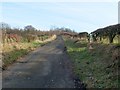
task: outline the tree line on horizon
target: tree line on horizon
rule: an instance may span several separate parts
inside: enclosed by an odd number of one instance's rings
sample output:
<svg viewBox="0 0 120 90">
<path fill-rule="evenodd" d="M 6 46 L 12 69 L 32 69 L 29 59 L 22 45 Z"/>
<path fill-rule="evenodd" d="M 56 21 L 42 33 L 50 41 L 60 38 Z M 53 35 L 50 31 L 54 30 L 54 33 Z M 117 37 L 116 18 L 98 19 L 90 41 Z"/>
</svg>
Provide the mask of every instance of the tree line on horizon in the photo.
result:
<svg viewBox="0 0 120 90">
<path fill-rule="evenodd" d="M 6 37 L 8 41 L 9 40 L 12 40 L 9 38 L 15 39 L 16 42 L 20 41 L 20 38 L 24 38 L 21 40 L 30 42 L 36 39 L 37 38 L 39 38 L 47 36 L 49 37 L 55 34 L 58 35 L 62 33 L 63 32 L 69 32 L 74 33 L 72 32 L 76 33 L 74 31 L 68 28 L 63 28 L 65 27 L 59 28 L 54 28 L 53 30 L 53 28 L 48 31 L 39 30 L 32 26 L 33 25 L 28 25 L 23 28 L 24 29 L 20 28 L 10 28 L 12 27 L 8 24 L 3 22 L 0 23 L 0 29 L 2 30 L 2 34 L 3 44 L 5 40 Z M 43 41 L 43 38 L 42 39 Z"/>
<path fill-rule="evenodd" d="M 99 41 L 101 42 L 104 38 L 108 38 L 109 39 L 109 43 L 113 43 L 113 38 L 114 40 L 115 36 L 118 36 L 118 40 L 120 43 L 119 39 L 120 41 L 119 35 L 120 37 L 120 24 L 112 25 L 102 28 L 100 28 L 90 33 L 86 32 L 80 32 L 78 33 L 73 30 L 69 29 L 71 28 L 60 27 L 62 28 L 55 27 L 57 28 L 52 28 L 48 31 L 42 31 L 37 29 L 31 25 L 28 25 L 23 28 L 25 29 L 17 28 L 11 28 L 9 24 L 2 22 L 0 24 L 0 29 L 2 29 L 2 33 L 3 39 L 6 35 L 11 34 L 17 34 L 19 36 L 24 37 L 24 39 L 25 39 L 29 42 L 33 40 L 37 37 L 46 36 L 44 35 L 51 36 L 54 34 L 58 35 L 63 34 L 63 33 L 71 36 L 75 37 L 79 37 L 80 38 L 84 37 L 88 39 L 89 42 L 91 36 L 93 40 L 93 42 L 97 42 Z M 68 32 L 66 33 L 63 32 Z"/>
</svg>

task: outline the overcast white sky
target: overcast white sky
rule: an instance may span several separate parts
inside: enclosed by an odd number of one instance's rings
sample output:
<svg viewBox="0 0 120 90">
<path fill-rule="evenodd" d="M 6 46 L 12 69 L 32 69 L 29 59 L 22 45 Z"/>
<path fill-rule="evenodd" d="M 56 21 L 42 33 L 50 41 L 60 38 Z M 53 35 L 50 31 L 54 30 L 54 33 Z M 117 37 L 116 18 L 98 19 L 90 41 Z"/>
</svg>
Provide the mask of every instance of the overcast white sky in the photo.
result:
<svg viewBox="0 0 120 90">
<path fill-rule="evenodd" d="M 78 32 L 82 32 L 85 31 L 90 32 L 95 30 L 99 28 L 118 23 L 118 2 L 23 2 L 6 2 L 2 3 L 2 21 L 7 23 L 9 24 L 13 27 L 18 27 L 22 28 L 26 25 L 33 25 L 35 28 L 45 30 L 49 30 L 52 26 L 61 27 L 65 27 L 73 29 Z"/>
</svg>

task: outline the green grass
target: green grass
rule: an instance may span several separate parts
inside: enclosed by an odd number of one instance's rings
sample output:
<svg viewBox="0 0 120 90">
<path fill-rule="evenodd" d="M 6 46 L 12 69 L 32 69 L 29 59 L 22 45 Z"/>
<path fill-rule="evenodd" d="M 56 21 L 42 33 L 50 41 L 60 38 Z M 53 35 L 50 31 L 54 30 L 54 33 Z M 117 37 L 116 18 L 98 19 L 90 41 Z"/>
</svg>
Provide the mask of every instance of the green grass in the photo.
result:
<svg viewBox="0 0 120 90">
<path fill-rule="evenodd" d="M 29 53 L 31 51 L 36 49 L 37 47 L 42 46 L 50 42 L 51 42 L 51 41 L 56 39 L 56 37 L 54 34 L 53 36 L 48 39 L 50 40 L 49 41 L 45 41 L 45 40 L 41 42 L 39 41 L 35 41 L 37 40 L 30 42 L 29 43 L 24 41 L 25 42 L 21 42 L 15 43 L 17 42 L 11 43 L 4 43 L 2 49 L 3 53 L 2 51 L 2 60 L 3 64 L 2 65 L 4 70 L 8 65 L 9 65 L 16 61 L 18 59 Z M 48 37 L 49 36 L 44 36 L 45 39 L 47 39 Z"/>
<path fill-rule="evenodd" d="M 12 48 L 11 51 L 7 52 L 7 49 L 6 52 L 3 53 L 3 61 L 2 59 L 3 63 L 3 68 L 7 68 L 6 67 L 14 62 L 21 57 L 27 54 L 31 51 L 38 47 L 39 46 L 41 46 L 46 43 L 30 42 L 32 43 L 21 43 L 22 47 L 21 45 L 21 49 L 17 49 L 19 48 L 15 46 L 10 47 Z M 8 49 L 9 49 L 9 48 L 8 47 Z"/>
<path fill-rule="evenodd" d="M 19 57 L 21 57 L 26 54 L 28 53 L 28 49 L 23 49 L 19 50 L 15 50 L 9 53 L 5 53 L 7 54 L 3 59 L 4 67 L 5 67 L 10 64 L 11 64 L 16 61 Z"/>
<path fill-rule="evenodd" d="M 112 54 L 114 52 L 109 52 L 112 50 L 112 46 L 110 47 L 109 45 L 99 44 L 93 44 L 92 47 L 93 45 L 93 50 L 89 50 L 87 46 L 87 43 L 74 43 L 74 41 L 69 39 L 70 40 L 65 40 L 65 45 L 66 43 L 68 53 L 71 58 L 74 65 L 74 72 L 80 79 L 81 81 L 82 79 L 83 83 L 85 83 L 87 84 L 87 88 L 114 88 L 118 87 L 118 73 L 117 75 L 118 66 L 117 64 L 118 60 L 115 61 L 112 57 L 113 57 Z"/>
<path fill-rule="evenodd" d="M 33 42 L 32 41 L 32 46 L 35 48 L 39 46 L 41 46 L 46 43 Z"/>
</svg>

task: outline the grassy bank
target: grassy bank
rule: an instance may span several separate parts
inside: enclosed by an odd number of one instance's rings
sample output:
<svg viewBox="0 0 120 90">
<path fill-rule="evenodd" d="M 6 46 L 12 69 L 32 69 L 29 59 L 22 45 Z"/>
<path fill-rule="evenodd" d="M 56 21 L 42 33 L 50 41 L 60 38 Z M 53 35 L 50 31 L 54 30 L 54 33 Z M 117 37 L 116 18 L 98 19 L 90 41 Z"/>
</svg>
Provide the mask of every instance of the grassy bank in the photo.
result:
<svg viewBox="0 0 120 90">
<path fill-rule="evenodd" d="M 9 65 L 16 61 L 18 59 L 27 54 L 31 51 L 38 47 L 39 46 L 41 46 L 45 43 L 33 42 L 29 42 L 31 43 L 15 43 L 11 45 L 12 44 L 5 44 L 3 47 L 2 57 L 4 58 L 2 58 L 3 66 L 2 64 L 4 70 L 8 65 Z"/>
<path fill-rule="evenodd" d="M 2 61 L 3 65 L 2 63 L 2 68 L 4 69 L 9 65 L 13 63 L 18 59 L 24 56 L 25 54 L 26 56 L 29 52 L 34 50 L 38 47 L 42 46 L 51 41 L 57 38 L 56 37 L 55 35 L 51 37 L 50 38 L 43 41 L 38 41 L 28 42 L 30 43 L 26 42 L 12 43 L 5 43 L 2 48 Z"/>
<path fill-rule="evenodd" d="M 75 43 L 74 40 L 68 39 L 65 40 L 65 45 L 66 43 L 68 53 L 71 58 L 74 65 L 74 71 L 75 73 L 80 79 L 83 83 L 87 84 L 87 88 L 117 88 L 118 86 L 118 61 L 120 56 L 119 55 L 120 50 L 120 46 L 111 45 L 99 44 L 92 44 L 93 49 L 91 50 L 89 50 L 89 45 L 87 43 L 83 42 L 81 42 Z"/>
</svg>

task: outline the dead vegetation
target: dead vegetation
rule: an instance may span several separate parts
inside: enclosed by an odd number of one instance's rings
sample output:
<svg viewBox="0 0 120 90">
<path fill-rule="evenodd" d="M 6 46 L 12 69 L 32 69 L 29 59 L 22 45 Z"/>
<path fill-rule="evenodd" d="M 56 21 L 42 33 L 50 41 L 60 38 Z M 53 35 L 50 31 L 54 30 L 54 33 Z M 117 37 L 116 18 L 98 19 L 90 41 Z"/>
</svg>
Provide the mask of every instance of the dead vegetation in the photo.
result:
<svg viewBox="0 0 120 90">
<path fill-rule="evenodd" d="M 4 43 L 4 45 L 1 45 L 2 51 L 2 66 L 3 70 L 8 66 L 14 62 L 18 59 L 24 56 L 25 55 L 26 55 L 31 51 L 35 50 L 37 47 L 42 46 L 49 42 L 51 42 L 51 41 L 56 39 L 56 35 L 53 35 L 53 36 L 48 39 L 47 39 L 43 41 L 37 40 L 32 42 L 26 43 L 28 42 L 21 43 L 23 42 L 15 43 L 17 42 L 11 43 Z"/>
</svg>

